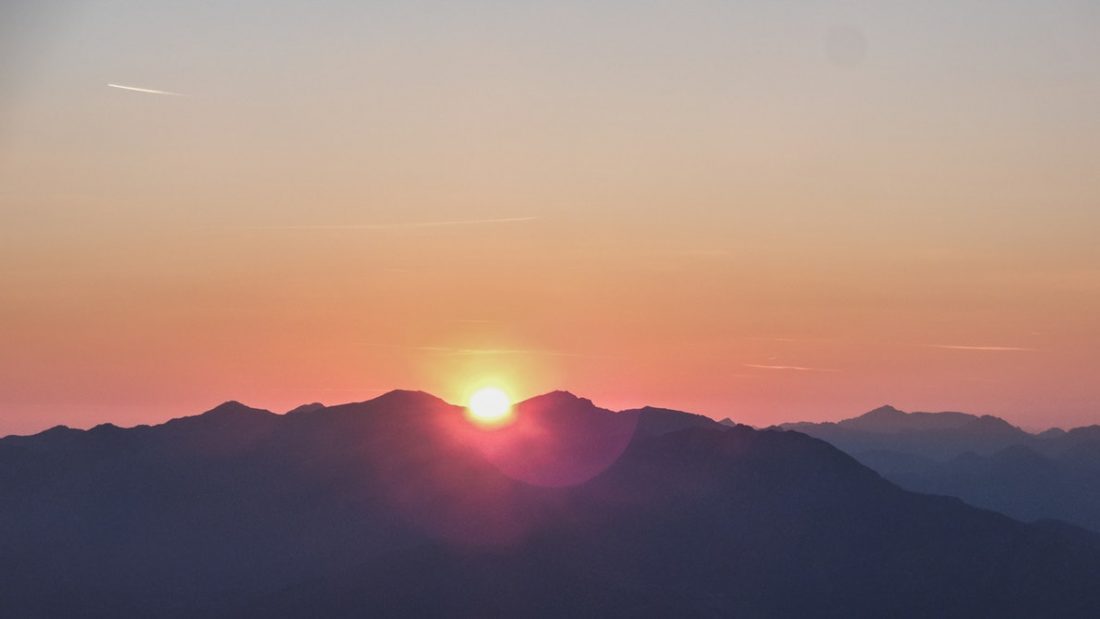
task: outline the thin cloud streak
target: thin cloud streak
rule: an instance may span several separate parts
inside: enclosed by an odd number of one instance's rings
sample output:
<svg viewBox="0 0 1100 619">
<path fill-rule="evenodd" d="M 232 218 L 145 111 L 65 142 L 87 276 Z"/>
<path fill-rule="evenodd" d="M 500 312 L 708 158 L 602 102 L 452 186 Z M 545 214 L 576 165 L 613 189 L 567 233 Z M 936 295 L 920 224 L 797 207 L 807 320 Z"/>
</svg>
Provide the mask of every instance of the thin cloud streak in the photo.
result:
<svg viewBox="0 0 1100 619">
<path fill-rule="evenodd" d="M 801 366 L 783 365 L 751 364 L 746 363 L 742 366 L 756 369 L 777 370 L 784 370 L 808 372 L 839 372 L 842 370 L 823 368 L 817 368 Z"/>
<path fill-rule="evenodd" d="M 276 226 L 262 228 L 270 230 L 381 230 L 460 226 L 514 223 L 521 223 L 535 221 L 538 217 L 530 216 L 528 217 L 511 217 L 465 220 L 451 220 L 420 222 L 414 222 L 379 224 L 353 224 Z"/>
<path fill-rule="evenodd" d="M 110 87 L 123 90 L 148 94 L 161 95 L 166 96 L 185 97 L 190 96 L 183 93 L 153 89 L 118 84 L 108 83 L 107 86 Z"/>
<path fill-rule="evenodd" d="M 1024 347 L 1000 346 L 964 345 L 936 344 L 930 344 L 925 347 L 950 350 L 975 351 L 1010 352 L 1035 352 L 1039 349 Z"/>
</svg>

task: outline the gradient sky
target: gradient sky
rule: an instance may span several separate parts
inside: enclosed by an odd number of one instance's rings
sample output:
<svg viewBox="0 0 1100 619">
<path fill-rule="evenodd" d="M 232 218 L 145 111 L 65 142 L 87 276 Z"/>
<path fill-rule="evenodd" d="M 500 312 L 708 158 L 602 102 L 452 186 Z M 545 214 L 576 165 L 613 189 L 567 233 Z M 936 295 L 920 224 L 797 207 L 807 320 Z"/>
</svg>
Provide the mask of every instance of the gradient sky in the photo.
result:
<svg viewBox="0 0 1100 619">
<path fill-rule="evenodd" d="M 831 2 L 442 0 L 165 2 L 152 0 L 64 2 L 6 1 L 0 9 L 0 434 L 34 432 L 59 423 L 82 427 L 105 421 L 128 425 L 196 413 L 229 398 L 280 411 L 301 403 L 361 400 L 395 387 L 424 389 L 457 402 L 476 384 L 499 382 L 518 397 L 564 387 L 614 409 L 650 403 L 755 423 L 846 418 L 887 402 L 909 410 L 960 410 L 996 414 L 1029 428 L 1100 422 L 1100 5 L 1090 1 Z"/>
</svg>

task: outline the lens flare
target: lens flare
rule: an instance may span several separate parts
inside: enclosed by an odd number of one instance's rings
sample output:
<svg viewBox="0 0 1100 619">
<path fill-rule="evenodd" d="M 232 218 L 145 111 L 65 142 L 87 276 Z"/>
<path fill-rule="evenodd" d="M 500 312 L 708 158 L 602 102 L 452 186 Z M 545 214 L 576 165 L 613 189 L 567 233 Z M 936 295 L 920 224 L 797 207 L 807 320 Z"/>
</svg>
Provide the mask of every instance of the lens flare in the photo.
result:
<svg viewBox="0 0 1100 619">
<path fill-rule="evenodd" d="M 487 426 L 493 426 L 503 424 L 510 420 L 512 412 L 512 405 L 510 397 L 501 389 L 494 387 L 486 387 L 478 390 L 471 395 L 468 404 L 469 417 L 475 422 Z"/>
</svg>

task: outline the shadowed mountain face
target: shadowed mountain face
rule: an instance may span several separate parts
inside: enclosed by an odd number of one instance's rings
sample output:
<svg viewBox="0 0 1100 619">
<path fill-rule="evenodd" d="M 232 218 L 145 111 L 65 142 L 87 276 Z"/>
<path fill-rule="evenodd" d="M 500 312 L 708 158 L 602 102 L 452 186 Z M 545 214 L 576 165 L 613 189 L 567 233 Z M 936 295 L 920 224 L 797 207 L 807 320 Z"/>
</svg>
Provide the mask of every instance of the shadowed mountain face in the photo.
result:
<svg viewBox="0 0 1100 619">
<path fill-rule="evenodd" d="M 939 413 L 906 413 L 888 406 L 836 423 L 791 423 L 780 426 L 826 440 L 892 481 L 910 490 L 958 497 L 974 505 L 995 510 L 1026 521 L 1050 518 L 1059 519 L 1100 531 L 1100 425 L 1064 431 L 1056 428 L 1037 434 L 1028 433 L 996 417 L 951 412 Z"/>
<path fill-rule="evenodd" d="M 787 423 L 779 427 L 805 433 L 826 440 L 851 454 L 875 450 L 889 450 L 932 459 L 944 459 L 964 453 L 990 454 L 1031 438 L 1030 434 L 996 417 L 972 415 L 954 412 L 932 413 L 906 413 L 889 406 L 884 406 L 858 417 L 834 423 Z"/>
<path fill-rule="evenodd" d="M 330 407 L 307 406 L 280 416 L 230 402 L 200 416 L 129 430 L 104 425 L 85 432 L 57 428 L 35 436 L 0 439 L 0 615 L 13 617 L 100 616 L 258 617 L 485 616 L 871 617 L 888 616 L 1095 616 L 1100 609 L 1100 542 L 1073 527 L 1024 524 L 947 499 L 904 492 L 835 448 L 802 434 L 719 424 L 698 416 L 652 408 L 615 413 L 561 391 L 518 404 L 513 425 L 486 431 L 468 423 L 462 410 L 424 393 L 394 392 L 368 402 Z"/>
</svg>

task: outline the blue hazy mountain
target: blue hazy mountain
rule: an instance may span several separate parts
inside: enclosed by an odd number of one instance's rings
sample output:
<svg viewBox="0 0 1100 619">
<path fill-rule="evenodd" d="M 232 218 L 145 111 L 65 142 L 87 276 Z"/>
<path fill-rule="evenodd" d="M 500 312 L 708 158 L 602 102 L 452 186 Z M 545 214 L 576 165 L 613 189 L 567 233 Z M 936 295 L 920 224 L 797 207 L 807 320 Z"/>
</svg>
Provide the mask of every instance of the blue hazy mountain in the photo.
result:
<svg viewBox="0 0 1100 619">
<path fill-rule="evenodd" d="M 953 412 L 933 413 L 906 413 L 887 405 L 851 419 L 833 423 L 791 423 L 780 426 L 826 440 L 897 484 L 916 491 L 960 497 L 972 505 L 993 509 L 1022 520 L 1058 519 L 1100 531 L 1100 425 L 1066 430 L 1055 428 L 1033 435 L 996 417 Z"/>
<path fill-rule="evenodd" d="M 198 416 L 128 430 L 105 424 L 84 432 L 63 428 L 0 441 L 0 615 L 7 617 L 780 617 L 1035 617 L 1095 617 L 1100 610 L 1100 539 L 1088 532 L 1058 523 L 1027 524 L 951 499 L 903 491 L 837 448 L 801 433 L 717 423 L 700 416 L 651 407 L 615 413 L 561 391 L 519 403 L 514 424 L 491 432 L 469 424 L 463 410 L 425 393 L 396 391 L 367 402 L 333 406 L 305 406 L 282 416 L 230 402 Z"/>
</svg>

